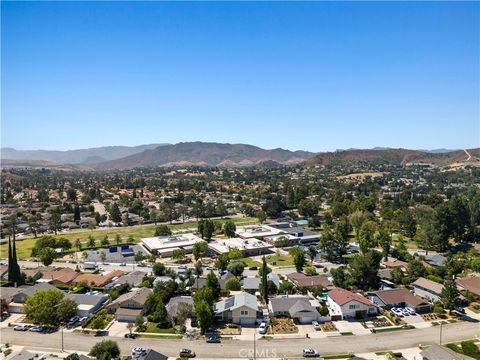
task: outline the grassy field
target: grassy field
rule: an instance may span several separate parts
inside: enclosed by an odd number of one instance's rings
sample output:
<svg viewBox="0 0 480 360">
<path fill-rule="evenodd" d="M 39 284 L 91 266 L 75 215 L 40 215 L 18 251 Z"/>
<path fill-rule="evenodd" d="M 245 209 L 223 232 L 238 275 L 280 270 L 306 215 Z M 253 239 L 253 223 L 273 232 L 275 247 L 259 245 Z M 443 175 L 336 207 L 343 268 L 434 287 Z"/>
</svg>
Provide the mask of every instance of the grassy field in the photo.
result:
<svg viewBox="0 0 480 360">
<path fill-rule="evenodd" d="M 261 263 L 250 258 L 247 257 L 245 258 L 238 259 L 244 263 L 246 267 L 251 267 L 255 266 L 259 268 L 260 268 L 262 264 Z"/>
<path fill-rule="evenodd" d="M 293 264 L 293 260 L 292 256 L 288 255 L 271 255 L 266 257 L 266 259 L 267 263 L 271 265 L 275 262 L 277 267 L 278 266 L 292 266 Z"/>
<path fill-rule="evenodd" d="M 107 235 L 112 243 L 118 233 L 124 241 L 130 237 L 132 237 L 135 243 L 141 238 L 154 236 L 155 226 L 151 225 L 139 225 L 141 226 L 125 227 L 115 227 L 102 229 L 86 230 L 79 230 L 79 231 L 66 234 L 59 234 L 53 237 L 58 238 L 62 237 L 70 240 L 73 245 L 77 238 L 85 244 L 90 236 L 91 236 L 98 241 L 102 239 Z M 34 246 L 36 239 L 32 238 L 21 240 L 17 240 L 16 244 L 17 250 L 17 255 L 18 259 L 25 259 L 29 258 L 31 254 L 31 250 Z M 168 225 L 174 233 L 177 232 L 185 232 L 189 230 L 196 230 L 197 226 L 197 221 L 179 224 Z M 242 225 L 253 224 L 259 221 L 255 218 L 244 217 L 246 218 L 230 218 L 238 225 Z M 0 257 L 5 259 L 8 255 L 8 245 L 3 243 L 0 247 Z M 217 221 L 223 223 L 228 219 L 218 219 Z"/>
</svg>

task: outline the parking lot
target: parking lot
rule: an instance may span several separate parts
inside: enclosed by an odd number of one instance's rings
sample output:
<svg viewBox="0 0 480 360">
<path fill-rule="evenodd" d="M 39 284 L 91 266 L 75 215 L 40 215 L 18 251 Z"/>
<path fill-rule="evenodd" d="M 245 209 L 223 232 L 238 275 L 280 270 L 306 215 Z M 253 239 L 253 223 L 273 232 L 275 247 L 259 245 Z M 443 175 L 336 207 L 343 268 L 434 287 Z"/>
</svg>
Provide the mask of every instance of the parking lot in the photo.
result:
<svg viewBox="0 0 480 360">
<path fill-rule="evenodd" d="M 105 249 L 88 250 L 86 251 L 88 255 L 85 261 L 88 262 L 95 262 L 102 263 L 100 262 L 120 264 L 123 263 L 130 264 L 134 263 L 134 256 L 137 252 L 141 252 L 145 256 L 149 256 L 149 253 L 140 245 L 131 245 L 127 252 L 125 248 L 122 252 L 121 246 L 112 246 L 109 248 Z M 113 252 L 110 252 L 110 248 L 117 248 L 117 251 Z M 102 251 L 105 255 L 105 260 L 102 260 Z"/>
</svg>

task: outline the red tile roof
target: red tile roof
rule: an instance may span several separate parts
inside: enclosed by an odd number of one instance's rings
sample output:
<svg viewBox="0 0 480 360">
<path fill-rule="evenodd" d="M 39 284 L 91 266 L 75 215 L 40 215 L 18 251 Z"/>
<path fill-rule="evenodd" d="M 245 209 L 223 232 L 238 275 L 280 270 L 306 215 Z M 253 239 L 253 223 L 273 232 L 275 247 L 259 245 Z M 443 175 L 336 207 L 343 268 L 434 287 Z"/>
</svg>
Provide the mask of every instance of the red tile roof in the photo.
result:
<svg viewBox="0 0 480 360">
<path fill-rule="evenodd" d="M 379 307 L 368 299 L 361 295 L 341 288 L 331 290 L 327 295 L 336 303 L 341 306 L 348 303 L 352 301 L 356 301 L 364 304 L 368 306 Z"/>
</svg>

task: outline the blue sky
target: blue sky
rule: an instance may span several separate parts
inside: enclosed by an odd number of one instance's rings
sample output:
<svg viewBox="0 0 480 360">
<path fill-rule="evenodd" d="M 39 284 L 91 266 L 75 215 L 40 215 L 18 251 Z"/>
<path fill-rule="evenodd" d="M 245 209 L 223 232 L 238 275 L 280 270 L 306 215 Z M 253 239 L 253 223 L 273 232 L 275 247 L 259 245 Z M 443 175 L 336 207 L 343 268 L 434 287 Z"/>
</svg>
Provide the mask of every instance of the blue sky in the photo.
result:
<svg viewBox="0 0 480 360">
<path fill-rule="evenodd" d="M 480 144 L 479 65 L 480 6 L 478 2 L 349 2 L 263 3 L 61 2 L 2 2 L 1 87 L 2 145 L 22 149 L 69 149 L 111 145 L 135 145 L 154 142 L 207 141 L 254 144 L 266 148 L 278 147 L 316 151 L 382 146 L 414 148 L 453 148 L 476 147 Z"/>
</svg>

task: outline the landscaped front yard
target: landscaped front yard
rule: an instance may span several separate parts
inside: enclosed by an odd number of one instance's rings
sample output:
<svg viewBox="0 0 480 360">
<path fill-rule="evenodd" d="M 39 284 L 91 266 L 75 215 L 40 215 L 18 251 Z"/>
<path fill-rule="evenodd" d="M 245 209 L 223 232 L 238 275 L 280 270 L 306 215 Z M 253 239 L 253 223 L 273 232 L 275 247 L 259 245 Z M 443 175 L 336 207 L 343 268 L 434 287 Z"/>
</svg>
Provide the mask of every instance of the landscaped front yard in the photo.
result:
<svg viewBox="0 0 480 360">
<path fill-rule="evenodd" d="M 143 332 L 149 333 L 168 334 L 175 334 L 176 332 L 174 328 L 173 327 L 167 328 L 162 328 L 158 327 L 156 323 L 148 323 L 145 331 Z"/>
<path fill-rule="evenodd" d="M 298 333 L 298 328 L 294 323 L 292 319 L 288 318 L 272 318 L 268 331 L 269 334 L 289 334 Z"/>
<path fill-rule="evenodd" d="M 333 322 L 327 322 L 320 325 L 320 326 L 323 331 L 326 332 L 338 331 L 338 330 Z"/>
</svg>

